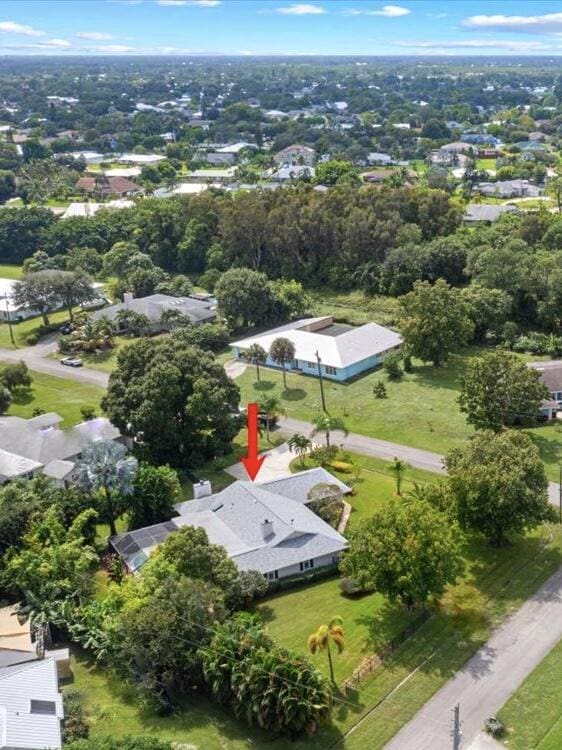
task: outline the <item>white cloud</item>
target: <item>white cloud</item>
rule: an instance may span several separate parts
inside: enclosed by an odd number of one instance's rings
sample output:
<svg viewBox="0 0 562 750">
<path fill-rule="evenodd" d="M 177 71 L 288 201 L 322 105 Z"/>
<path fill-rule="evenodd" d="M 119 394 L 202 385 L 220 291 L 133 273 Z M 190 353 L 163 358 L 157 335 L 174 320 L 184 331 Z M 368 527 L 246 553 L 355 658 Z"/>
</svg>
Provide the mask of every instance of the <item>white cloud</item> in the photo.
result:
<svg viewBox="0 0 562 750">
<path fill-rule="evenodd" d="M 67 48 L 72 46 L 70 42 L 66 40 L 62 39 L 53 38 L 45 41 L 39 42 L 38 45 L 41 46 L 51 47 L 58 48 Z"/>
<path fill-rule="evenodd" d="M 21 24 L 11 21 L 2 21 L 0 24 L 0 32 L 17 34 L 35 37 L 44 36 L 45 32 L 37 30 L 30 26 Z"/>
<path fill-rule="evenodd" d="M 102 45 L 91 48 L 92 53 L 93 52 L 109 54 L 121 54 L 132 53 L 136 52 L 135 48 L 123 45 Z"/>
<path fill-rule="evenodd" d="M 562 12 L 535 16 L 480 15 L 473 16 L 463 20 L 462 26 L 471 29 L 492 29 L 500 31 L 505 31 L 540 34 L 547 34 L 562 31 Z"/>
<path fill-rule="evenodd" d="M 156 0 L 157 4 L 161 6 L 175 7 L 184 6 L 214 7 L 215 7 L 221 4 L 221 0 Z"/>
<path fill-rule="evenodd" d="M 348 15 L 357 16 L 361 15 L 378 16 L 393 18 L 401 17 L 412 13 L 409 9 L 401 6 L 391 5 L 385 5 L 382 9 L 374 10 L 369 10 L 361 8 L 351 8 L 343 11 L 344 15 Z"/>
<path fill-rule="evenodd" d="M 289 6 L 284 6 L 274 9 L 279 13 L 289 15 L 317 15 L 326 13 L 326 11 L 323 7 L 318 5 L 305 3 L 306 4 L 293 4 Z"/>
<path fill-rule="evenodd" d="M 78 38 L 94 41 L 101 41 L 110 40 L 114 38 L 112 34 L 99 32 L 78 32 L 74 35 Z"/>
<path fill-rule="evenodd" d="M 533 52 L 562 49 L 562 47 L 550 45 L 543 42 L 522 40 L 505 40 L 487 39 L 483 40 L 469 39 L 461 39 L 448 41 L 439 40 L 427 41 L 402 41 L 392 42 L 393 46 L 432 50 L 477 49 L 498 49 L 517 52 Z"/>
</svg>

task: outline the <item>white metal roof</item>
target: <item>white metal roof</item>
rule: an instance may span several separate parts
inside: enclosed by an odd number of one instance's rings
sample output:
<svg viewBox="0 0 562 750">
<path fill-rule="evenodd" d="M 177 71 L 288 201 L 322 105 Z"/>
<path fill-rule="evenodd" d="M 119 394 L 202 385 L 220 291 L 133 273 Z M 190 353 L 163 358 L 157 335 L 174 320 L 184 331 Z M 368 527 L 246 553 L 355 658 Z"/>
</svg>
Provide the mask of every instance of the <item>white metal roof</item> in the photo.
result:
<svg viewBox="0 0 562 750">
<path fill-rule="evenodd" d="M 295 359 L 312 362 L 316 361 L 317 351 L 323 364 L 337 368 L 344 368 L 370 357 L 384 352 L 400 344 L 402 340 L 400 335 L 389 329 L 374 323 L 368 323 L 362 326 L 350 329 L 334 336 L 302 329 L 326 321 L 325 331 L 332 323 L 332 318 L 327 316 L 300 320 L 233 343 L 234 347 L 244 350 L 256 342 L 268 352 L 275 338 L 283 337 L 292 341 L 295 347 Z"/>
</svg>

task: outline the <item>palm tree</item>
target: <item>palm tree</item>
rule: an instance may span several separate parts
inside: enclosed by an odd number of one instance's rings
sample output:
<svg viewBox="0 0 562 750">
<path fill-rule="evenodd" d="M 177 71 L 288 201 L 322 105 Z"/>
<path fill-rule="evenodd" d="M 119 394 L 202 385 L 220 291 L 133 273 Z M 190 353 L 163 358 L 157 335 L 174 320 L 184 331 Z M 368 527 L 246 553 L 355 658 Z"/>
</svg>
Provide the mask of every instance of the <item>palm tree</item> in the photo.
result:
<svg viewBox="0 0 562 750">
<path fill-rule="evenodd" d="M 312 446 L 312 441 L 304 435 L 296 432 L 288 441 L 289 448 L 291 452 L 295 452 L 300 459 L 301 465 L 303 468 L 306 455 Z"/>
<path fill-rule="evenodd" d="M 266 433 L 267 439 L 269 442 L 270 434 L 270 423 L 276 416 L 281 414 L 284 415 L 286 414 L 285 410 L 280 400 L 275 396 L 269 396 L 258 401 L 258 404 L 260 412 L 266 415 Z"/>
<path fill-rule="evenodd" d="M 127 449 L 123 444 L 108 440 L 100 440 L 91 444 L 84 449 L 81 461 L 78 467 L 78 484 L 92 493 L 100 493 L 102 497 L 100 516 L 109 523 L 111 536 L 117 534 L 115 522 L 123 509 L 123 498 L 133 492 L 138 464 L 137 459 L 128 455 Z"/>
<path fill-rule="evenodd" d="M 267 356 L 267 352 L 258 343 L 254 343 L 245 350 L 242 354 L 243 358 L 256 366 L 257 381 L 260 382 L 260 365 L 266 364 Z"/>
<path fill-rule="evenodd" d="M 391 468 L 391 470 L 395 477 L 396 485 L 396 494 L 401 497 L 401 486 L 403 477 L 408 467 L 407 463 L 396 457 L 395 456 Z"/>
<path fill-rule="evenodd" d="M 269 353 L 271 358 L 276 362 L 281 365 L 283 372 L 283 380 L 285 389 L 287 389 L 286 374 L 286 365 L 295 359 L 295 347 L 292 341 L 283 337 L 279 337 L 272 342 Z"/>
<path fill-rule="evenodd" d="M 346 437 L 348 435 L 348 431 L 344 422 L 341 418 L 331 416 L 327 414 L 321 414 L 314 418 L 314 428 L 311 433 L 311 438 L 320 433 L 325 433 L 326 447 L 330 447 L 330 433 L 334 431 L 342 431 Z"/>
<path fill-rule="evenodd" d="M 327 651 L 331 681 L 335 684 L 334 674 L 330 644 L 334 643 L 339 654 L 343 652 L 345 644 L 344 638 L 343 621 L 341 617 L 337 616 L 331 619 L 328 625 L 320 625 L 316 632 L 310 635 L 308 639 L 308 647 L 311 653 L 315 654 L 320 651 Z"/>
</svg>

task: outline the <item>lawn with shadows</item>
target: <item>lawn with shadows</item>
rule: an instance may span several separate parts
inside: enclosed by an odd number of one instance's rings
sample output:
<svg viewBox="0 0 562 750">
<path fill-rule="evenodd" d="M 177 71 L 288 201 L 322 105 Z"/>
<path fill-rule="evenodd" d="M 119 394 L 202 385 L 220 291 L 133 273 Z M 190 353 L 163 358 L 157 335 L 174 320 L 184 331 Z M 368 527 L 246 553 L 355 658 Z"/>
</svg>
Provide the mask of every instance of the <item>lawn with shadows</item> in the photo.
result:
<svg viewBox="0 0 562 750">
<path fill-rule="evenodd" d="M 562 672 L 562 642 L 561 640 L 527 678 L 499 712 L 499 717 L 507 728 L 506 745 L 515 750 L 559 750 L 562 746 L 562 695 L 560 689 L 560 680 Z"/>
<path fill-rule="evenodd" d="M 7 412 L 8 416 L 32 417 L 34 410 L 41 409 L 45 412 L 56 412 L 63 418 L 62 427 L 67 427 L 83 421 L 80 409 L 85 406 L 93 407 L 99 416 L 101 413 L 100 402 L 104 392 L 101 388 L 91 385 L 48 375 L 34 371 L 30 371 L 33 381 L 30 389 L 18 389 L 14 394 L 14 398 Z"/>
<path fill-rule="evenodd" d="M 399 443 L 442 453 L 446 453 L 473 433 L 459 409 L 457 402 L 460 381 L 469 358 L 480 353 L 481 349 L 471 348 L 461 354 L 453 355 L 447 365 L 437 368 L 417 362 L 414 371 L 392 382 L 381 368 L 372 371 L 347 383 L 324 381 L 327 409 L 330 414 L 342 418 L 350 431 Z M 321 411 L 321 399 L 318 379 L 311 376 L 287 373 L 288 389 L 284 389 L 281 372 L 270 368 L 262 368 L 261 383 L 256 382 L 255 368 L 250 366 L 236 381 L 241 390 L 243 403 L 273 395 L 278 398 L 289 416 L 310 421 Z M 373 386 L 379 381 L 384 381 L 388 397 L 378 400 L 373 394 Z"/>
</svg>

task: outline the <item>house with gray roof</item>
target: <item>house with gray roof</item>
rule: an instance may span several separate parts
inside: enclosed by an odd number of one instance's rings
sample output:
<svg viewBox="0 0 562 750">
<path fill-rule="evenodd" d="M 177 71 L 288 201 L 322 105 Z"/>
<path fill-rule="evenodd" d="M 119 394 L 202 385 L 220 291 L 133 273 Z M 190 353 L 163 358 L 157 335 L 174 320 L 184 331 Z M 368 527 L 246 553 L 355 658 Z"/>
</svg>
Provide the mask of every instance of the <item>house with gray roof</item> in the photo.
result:
<svg viewBox="0 0 562 750">
<path fill-rule="evenodd" d="M 542 192 L 542 188 L 532 183 L 528 180 L 520 179 L 506 180 L 494 182 L 483 182 L 475 184 L 474 191 L 486 196 L 505 198 L 516 197 L 538 197 Z"/>
<path fill-rule="evenodd" d="M 321 375 L 331 380 L 345 381 L 381 364 L 386 355 L 399 349 L 402 342 L 400 335 L 392 330 L 374 323 L 368 323 L 358 327 L 334 323 L 332 315 L 295 321 L 232 343 L 234 357 L 243 360 L 245 351 L 254 344 L 258 344 L 268 353 L 274 340 L 280 337 L 289 339 L 295 345 L 295 357 L 293 361 L 286 364 L 286 369 L 314 376 Z M 280 367 L 278 363 L 268 356 L 266 364 L 272 367 Z"/>
<path fill-rule="evenodd" d="M 58 486 L 67 486 L 73 483 L 76 465 L 84 449 L 92 443 L 99 440 L 123 440 L 118 429 L 113 426 L 107 418 L 101 417 L 86 421 L 71 428 L 63 430 L 59 427 L 63 418 L 53 412 L 29 419 L 13 416 L 0 416 L 0 484 L 19 479 L 30 479 L 39 473 L 51 478 Z"/>
<path fill-rule="evenodd" d="M 483 204 L 468 204 L 463 220 L 466 224 L 483 223 L 492 223 L 498 220 L 503 214 L 508 213 L 518 212 L 517 207 L 513 205 Z"/>
<path fill-rule="evenodd" d="M 155 294 L 140 298 L 136 298 L 130 293 L 125 293 L 124 301 L 99 310 L 92 314 L 92 320 L 106 318 L 115 324 L 117 332 L 121 333 L 126 330 L 126 323 L 118 319 L 119 313 L 123 311 L 132 311 L 146 316 L 150 320 L 152 332 L 157 332 L 166 329 L 161 320 L 164 311 L 174 310 L 188 318 L 192 324 L 198 324 L 212 322 L 217 316 L 216 302 L 211 298 L 201 298 L 201 296 L 177 297 L 164 294 Z"/>
<path fill-rule="evenodd" d="M 166 522 L 112 537 L 110 543 L 131 573 L 139 570 L 149 557 L 153 549 L 175 531 L 185 526 L 192 526 L 204 529 L 211 543 L 221 545 L 240 570 L 258 570 L 270 581 L 299 574 L 305 571 L 337 564 L 347 546 L 345 538 L 330 526 L 308 507 L 310 490 L 320 484 L 334 486 L 334 492 L 345 494 L 352 489 L 321 467 L 265 482 L 236 481 L 220 492 L 212 494 L 210 483 L 204 482 L 194 487 L 195 499 L 175 505 L 178 516 Z"/>
</svg>

